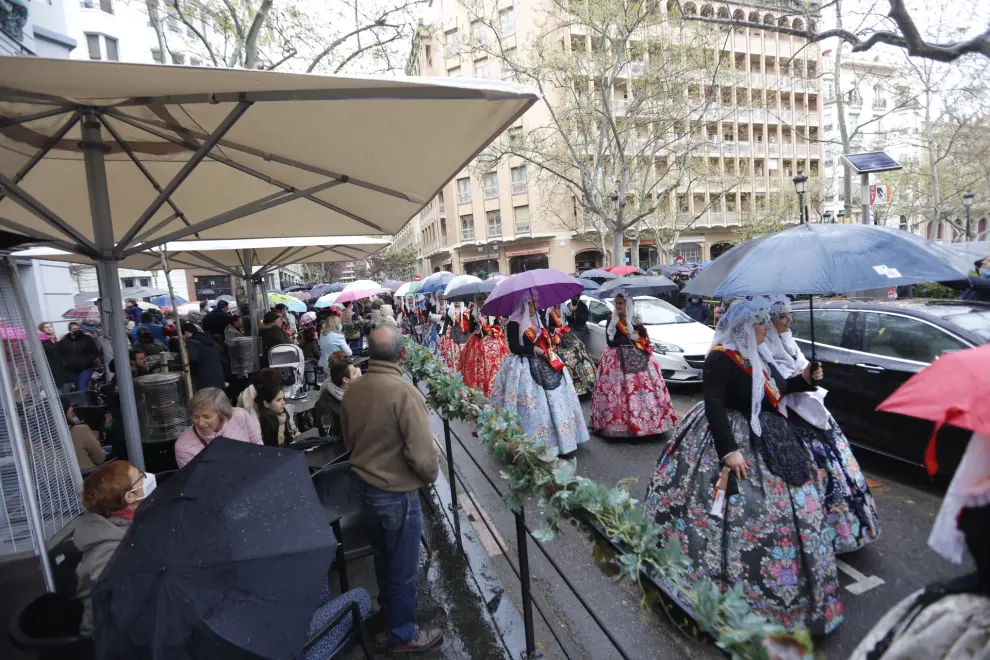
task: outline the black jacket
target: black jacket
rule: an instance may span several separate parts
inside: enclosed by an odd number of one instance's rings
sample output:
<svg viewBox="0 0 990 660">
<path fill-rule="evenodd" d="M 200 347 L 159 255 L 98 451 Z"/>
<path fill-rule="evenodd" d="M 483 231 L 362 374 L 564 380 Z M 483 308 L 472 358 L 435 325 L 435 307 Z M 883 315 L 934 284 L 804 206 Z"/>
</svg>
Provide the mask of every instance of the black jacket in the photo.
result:
<svg viewBox="0 0 990 660">
<path fill-rule="evenodd" d="M 711 310 L 708 305 L 703 302 L 695 303 L 690 302 L 684 307 L 683 312 L 699 323 L 707 325 L 711 319 Z"/>
<path fill-rule="evenodd" d="M 56 352 L 61 359 L 63 367 L 70 372 L 80 372 L 93 367 L 93 362 L 100 356 L 99 349 L 93 339 L 87 335 L 83 334 L 77 337 L 70 333 L 60 340 Z"/>
<path fill-rule="evenodd" d="M 204 315 L 201 324 L 203 330 L 212 335 L 223 335 L 227 325 L 229 317 L 225 310 L 215 309 Z"/>
<path fill-rule="evenodd" d="M 259 326 L 258 335 L 262 342 L 263 351 L 261 361 L 262 367 L 269 367 L 269 352 L 274 346 L 292 343 L 284 330 L 276 324 L 267 325 L 263 323 Z"/>
<path fill-rule="evenodd" d="M 58 354 L 58 349 L 60 342 L 46 340 L 41 342 L 56 386 L 60 390 L 66 383 L 73 383 L 74 381 L 63 366 L 62 358 Z"/>
<path fill-rule="evenodd" d="M 705 360 L 703 374 L 703 389 L 706 415 L 719 459 L 738 449 L 738 444 L 732 433 L 727 411 L 732 410 L 742 413 L 748 420 L 751 416 L 752 386 L 752 376 L 723 351 L 711 351 Z M 781 392 L 781 396 L 794 392 L 814 390 L 814 386 L 808 384 L 800 374 L 786 380 L 773 365 L 768 365 L 771 375 Z M 765 395 L 760 409 L 765 412 L 777 410 Z"/>
<path fill-rule="evenodd" d="M 225 375 L 220 350 L 210 335 L 204 332 L 200 332 L 189 338 L 186 342 L 194 392 L 209 387 L 217 387 L 223 389 L 225 385 Z"/>
</svg>

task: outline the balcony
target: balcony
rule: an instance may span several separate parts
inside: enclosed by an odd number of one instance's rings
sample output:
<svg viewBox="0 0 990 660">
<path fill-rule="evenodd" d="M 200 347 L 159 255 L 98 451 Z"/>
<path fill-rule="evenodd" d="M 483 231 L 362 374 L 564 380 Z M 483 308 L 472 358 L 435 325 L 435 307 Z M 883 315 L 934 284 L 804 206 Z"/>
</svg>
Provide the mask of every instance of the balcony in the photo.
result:
<svg viewBox="0 0 990 660">
<path fill-rule="evenodd" d="M 750 73 L 750 79 L 751 87 L 755 89 L 763 89 L 764 87 L 763 77 L 762 73 Z"/>
<path fill-rule="evenodd" d="M 691 213 L 678 213 L 676 216 L 676 224 L 678 228 L 684 228 L 690 226 L 695 216 Z"/>
<path fill-rule="evenodd" d="M 779 154 L 779 144 L 775 142 L 769 142 L 767 146 L 768 148 L 768 154 L 772 156 Z"/>
<path fill-rule="evenodd" d="M 723 219 L 723 226 L 738 225 L 739 223 L 739 214 L 735 211 L 729 211 L 724 214 Z"/>
<path fill-rule="evenodd" d="M 739 156 L 750 155 L 750 142 L 746 141 L 741 141 L 737 143 L 739 151 Z"/>
<path fill-rule="evenodd" d="M 886 109 L 888 105 L 888 101 L 885 99 L 878 99 L 874 101 L 872 108 L 876 110 L 882 110 Z"/>
<path fill-rule="evenodd" d="M 469 228 L 462 228 L 460 234 L 461 232 L 461 241 L 464 242 L 475 241 L 475 232 L 473 227 Z"/>
<path fill-rule="evenodd" d="M 519 195 L 526 194 L 528 190 L 526 181 L 519 182 L 515 180 L 512 184 L 512 195 Z"/>
<path fill-rule="evenodd" d="M 466 192 L 459 191 L 457 196 L 459 204 L 471 204 L 471 195 L 470 191 Z"/>
<path fill-rule="evenodd" d="M 710 219 L 709 226 L 725 226 L 725 218 L 723 213 L 719 212 L 711 212 L 710 215 Z"/>
<path fill-rule="evenodd" d="M 440 201 L 438 204 L 439 217 L 444 218 L 446 217 L 445 206 L 444 202 Z"/>
<path fill-rule="evenodd" d="M 491 224 L 487 225 L 487 238 L 490 239 L 497 238 L 501 238 L 502 234 L 501 224 L 499 223 L 497 224 Z"/>
<path fill-rule="evenodd" d="M 631 76 L 641 76 L 645 71 L 645 66 L 646 66 L 644 62 L 628 62 L 624 67 L 624 74 Z"/>
<path fill-rule="evenodd" d="M 765 155 L 767 151 L 766 143 L 762 141 L 758 141 L 753 144 L 752 154 L 757 155 Z"/>
<path fill-rule="evenodd" d="M 518 236 L 518 234 L 526 234 L 531 233 L 531 225 L 528 221 L 523 223 L 515 223 L 515 232 Z"/>
</svg>

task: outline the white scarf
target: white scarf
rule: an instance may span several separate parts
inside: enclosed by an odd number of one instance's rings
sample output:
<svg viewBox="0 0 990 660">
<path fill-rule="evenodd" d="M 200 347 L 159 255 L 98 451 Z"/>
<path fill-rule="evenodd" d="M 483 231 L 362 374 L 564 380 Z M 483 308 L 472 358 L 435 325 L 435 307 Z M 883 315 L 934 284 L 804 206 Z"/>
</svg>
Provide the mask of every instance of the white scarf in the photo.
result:
<svg viewBox="0 0 990 660">
<path fill-rule="evenodd" d="M 965 550 L 965 539 L 957 524 L 958 516 L 963 508 L 984 506 L 990 503 L 990 436 L 984 434 L 974 433 L 958 466 L 944 498 L 942 505 L 934 523 L 928 543 L 931 548 L 947 559 L 957 564 L 962 564 Z"/>
<path fill-rule="evenodd" d="M 633 301 L 630 297 L 623 294 L 616 295 L 616 301 L 620 295 L 625 303 L 625 310 L 624 315 L 627 326 L 631 331 L 635 324 L 634 321 L 636 320 L 632 313 Z M 614 341 L 617 330 L 617 324 L 620 317 L 616 310 L 610 317 L 606 330 L 608 339 Z"/>
<path fill-rule="evenodd" d="M 515 322 L 519 324 L 519 337 L 520 343 L 524 343 L 525 335 L 526 330 L 533 326 L 538 332 L 541 326 L 538 312 L 535 316 L 531 316 L 529 308 L 529 301 L 537 298 L 530 292 L 528 292 L 518 300 L 515 309 L 509 318 L 509 322 Z"/>
</svg>

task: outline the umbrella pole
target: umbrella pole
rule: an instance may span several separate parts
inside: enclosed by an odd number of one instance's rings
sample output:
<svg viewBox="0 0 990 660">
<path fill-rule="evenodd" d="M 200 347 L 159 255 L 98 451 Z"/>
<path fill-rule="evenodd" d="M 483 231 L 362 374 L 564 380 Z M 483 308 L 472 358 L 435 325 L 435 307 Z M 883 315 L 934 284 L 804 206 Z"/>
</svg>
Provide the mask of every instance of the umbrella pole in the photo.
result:
<svg viewBox="0 0 990 660">
<path fill-rule="evenodd" d="M 812 371 L 814 371 L 817 365 L 815 341 L 815 334 L 813 310 L 813 295 L 809 295 L 809 316 L 810 332 L 812 356 L 811 359 Z"/>
<path fill-rule="evenodd" d="M 180 366 L 183 376 L 183 381 L 186 387 L 187 397 L 191 399 L 193 393 L 189 367 L 185 347 L 185 343 L 179 320 L 173 286 L 170 275 L 170 269 L 167 259 L 167 249 L 163 248 L 160 254 L 160 259 L 165 276 L 171 304 L 172 312 L 175 316 L 179 347 Z"/>
</svg>

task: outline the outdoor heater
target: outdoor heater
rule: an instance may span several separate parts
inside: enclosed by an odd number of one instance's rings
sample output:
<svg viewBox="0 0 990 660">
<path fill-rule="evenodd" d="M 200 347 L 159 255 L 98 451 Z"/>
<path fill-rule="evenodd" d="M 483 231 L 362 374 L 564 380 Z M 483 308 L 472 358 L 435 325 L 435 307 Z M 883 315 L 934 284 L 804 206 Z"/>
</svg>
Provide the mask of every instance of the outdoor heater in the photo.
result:
<svg viewBox="0 0 990 660">
<path fill-rule="evenodd" d="M 260 362 L 259 357 L 261 346 L 260 338 L 256 336 L 242 336 L 234 339 L 228 344 L 229 348 L 231 371 L 234 376 L 241 377 L 246 377 L 260 369 Z"/>
<path fill-rule="evenodd" d="M 138 406 L 142 443 L 147 444 L 174 442 L 189 425 L 189 416 L 187 410 L 188 399 L 181 372 L 170 372 L 140 376 L 134 380 L 136 397 Z"/>
</svg>

